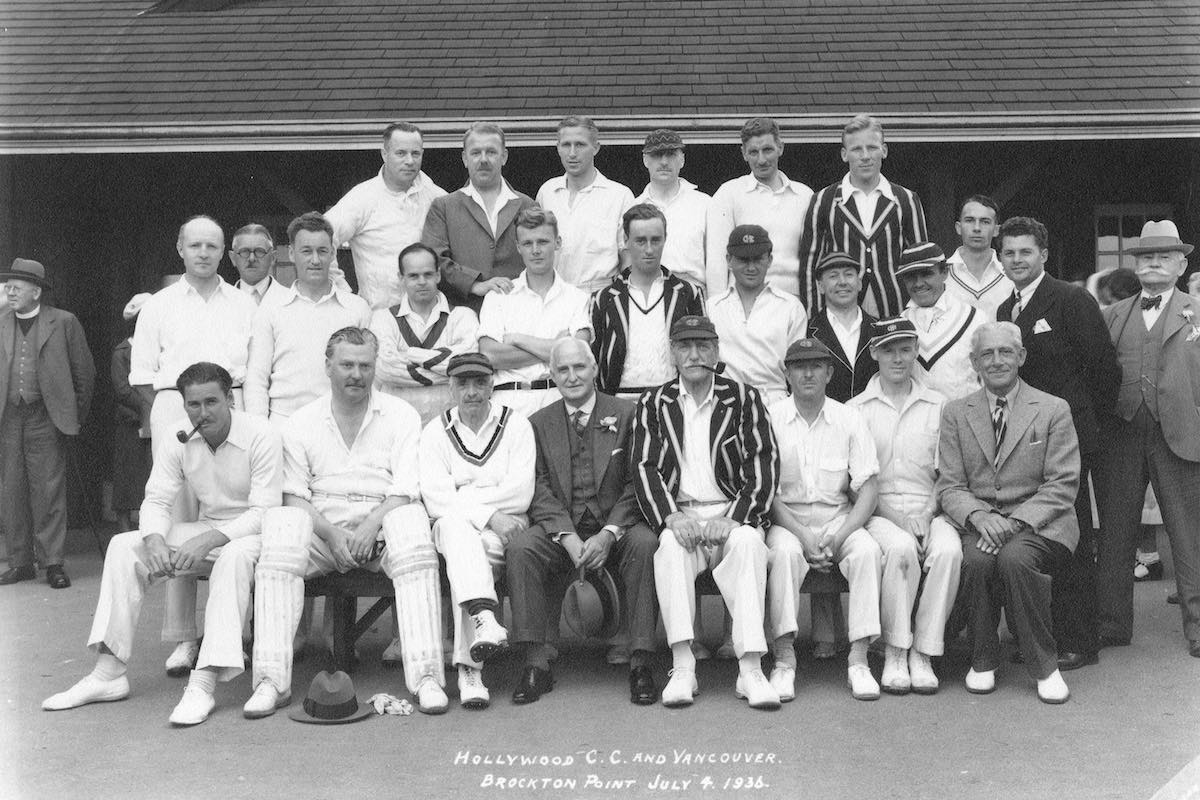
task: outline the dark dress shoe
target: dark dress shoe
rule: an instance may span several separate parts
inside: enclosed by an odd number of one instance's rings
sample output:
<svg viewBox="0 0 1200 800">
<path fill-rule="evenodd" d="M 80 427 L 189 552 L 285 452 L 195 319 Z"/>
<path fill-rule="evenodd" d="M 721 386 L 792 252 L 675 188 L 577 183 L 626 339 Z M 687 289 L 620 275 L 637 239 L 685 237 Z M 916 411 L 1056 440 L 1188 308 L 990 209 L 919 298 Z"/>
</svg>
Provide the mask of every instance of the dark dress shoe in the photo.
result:
<svg viewBox="0 0 1200 800">
<path fill-rule="evenodd" d="M 1131 639 L 1105 635 L 1100 635 L 1098 642 L 1100 648 L 1111 647 L 1118 647 L 1129 646 L 1131 643 Z"/>
<path fill-rule="evenodd" d="M 64 589 L 71 586 L 71 582 L 66 574 L 62 565 L 49 565 L 46 569 L 46 579 L 49 586 L 54 589 Z"/>
<path fill-rule="evenodd" d="M 639 705 L 654 705 L 658 699 L 658 690 L 650 667 L 646 666 L 631 667 L 629 678 L 631 703 Z"/>
<path fill-rule="evenodd" d="M 1167 604 L 1178 605 L 1180 604 L 1179 592 L 1174 592 L 1169 594 L 1167 598 Z"/>
<path fill-rule="evenodd" d="M 1195 658 L 1200 658 L 1200 640 L 1191 640 L 1188 644 L 1188 649 L 1189 655 Z"/>
<path fill-rule="evenodd" d="M 1085 666 L 1098 664 L 1098 652 L 1081 653 L 1073 652 L 1063 652 L 1058 655 L 1057 664 L 1058 668 L 1063 671 L 1068 671 L 1078 669 Z"/>
<path fill-rule="evenodd" d="M 517 704 L 527 704 L 535 702 L 544 694 L 549 693 L 552 689 L 554 682 L 550 671 L 533 666 L 526 666 L 512 696 L 512 703 Z"/>
<path fill-rule="evenodd" d="M 36 579 L 36 571 L 32 564 L 11 568 L 0 575 L 0 585 L 8 585 L 22 581 Z"/>
</svg>

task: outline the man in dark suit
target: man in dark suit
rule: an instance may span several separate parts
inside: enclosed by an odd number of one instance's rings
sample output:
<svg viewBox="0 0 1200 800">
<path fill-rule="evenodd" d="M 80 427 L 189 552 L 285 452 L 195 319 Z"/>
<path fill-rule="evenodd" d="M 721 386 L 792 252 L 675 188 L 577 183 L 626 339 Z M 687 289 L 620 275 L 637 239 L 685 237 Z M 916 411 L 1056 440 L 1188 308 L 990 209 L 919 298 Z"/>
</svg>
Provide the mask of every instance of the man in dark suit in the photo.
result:
<svg viewBox="0 0 1200 800">
<path fill-rule="evenodd" d="M 1175 283 L 1184 273 L 1192 246 L 1180 241 L 1175 223 L 1150 221 L 1144 226 L 1138 246 L 1129 249 L 1137 258 L 1135 269 L 1142 286 L 1141 293 L 1106 308 L 1103 313 L 1123 374 L 1115 411 L 1104 427 L 1105 444 L 1111 448 L 1102 505 L 1098 574 L 1099 633 L 1101 646 L 1130 644 L 1133 626 L 1133 577 L 1128 565 L 1133 562 L 1146 483 L 1152 483 L 1171 545 L 1184 630 L 1191 656 L 1200 657 L 1200 460 L 1200 301 L 1176 289 Z"/>
<path fill-rule="evenodd" d="M 42 293 L 50 288 L 42 263 L 17 257 L 8 271 L 0 273 L 8 303 L 0 313 L 0 507 L 5 511 L 9 569 L 0 576 L 0 586 L 35 578 L 35 539 L 38 559 L 46 568 L 47 583 L 56 590 L 71 586 L 62 564 L 67 525 L 65 474 L 66 466 L 65 437 L 77 435 L 90 407 L 96 369 L 81 325 L 73 314 L 41 303 Z"/>
<path fill-rule="evenodd" d="M 858 262 L 847 253 L 831 252 L 822 257 L 813 270 L 818 293 L 824 298 L 822 308 L 810 317 L 808 336 L 824 343 L 833 357 L 833 375 L 826 388 L 826 396 L 842 403 L 863 391 L 872 376 L 878 372 L 878 363 L 868 353 L 872 327 L 877 319 L 861 310 L 858 299 L 862 284 Z"/>
<path fill-rule="evenodd" d="M 1078 444 L 1067 401 L 1030 387 L 1019 379 L 1018 371 L 1025 358 L 1020 331 L 1012 322 L 986 322 L 971 337 L 971 362 L 984 388 L 947 404 L 943 409 L 939 443 L 940 472 L 935 486 L 942 509 L 960 531 L 964 551 L 956 612 L 965 616 L 973 645 L 972 664 L 965 681 L 968 691 L 981 695 L 992 692 L 1001 649 L 997 629 L 1002 607 L 1015 630 L 1025 662 L 1036 679 L 1038 699 L 1051 704 L 1065 703 L 1070 694 L 1059 669 L 1052 622 L 1050 576 L 1069 560 L 1080 535 L 1073 505 L 1077 493 L 1080 467 Z"/>
<path fill-rule="evenodd" d="M 483 296 L 492 291 L 509 292 L 512 288 L 512 281 L 525 266 L 516 244 L 515 222 L 519 212 L 534 204 L 529 197 L 513 190 L 503 178 L 502 170 L 508 156 L 503 129 L 493 123 L 475 122 L 465 133 L 462 159 L 469 173 L 468 183 L 461 189 L 433 201 L 426 216 L 421 241 L 438 252 L 442 288 L 453 306 L 466 305 L 478 313 L 482 305 Z"/>
<path fill-rule="evenodd" d="M 661 536 L 655 556 L 655 586 L 673 659 L 671 678 L 661 694 L 665 707 L 691 705 L 698 690 L 691 644 L 694 637 L 695 576 L 710 569 L 732 618 L 732 642 L 740 666 L 735 692 L 755 708 L 778 708 L 781 700 L 762 671 L 761 660 L 766 650 L 764 627 L 767 556 L 764 532 L 779 479 L 779 456 L 768 416 L 757 390 L 716 373 L 719 354 L 716 329 L 706 317 L 684 316 L 671 327 L 671 354 L 680 377 L 642 395 L 638 401 L 632 448 L 633 481 L 642 515 Z"/>
<path fill-rule="evenodd" d="M 547 594 L 557 578 L 580 568 L 592 571 L 611 566 L 623 590 L 621 632 L 629 637 L 631 702 L 645 706 L 658 700 L 650 665 L 655 645 L 656 622 L 652 560 L 659 541 L 642 519 L 628 474 L 628 448 L 633 422 L 633 404 L 595 391 L 596 362 L 586 341 L 564 337 L 550 349 L 550 371 L 563 397 L 529 417 L 538 444 L 534 495 L 529 513 L 532 526 L 510 539 L 506 548 L 506 565 L 513 619 L 509 638 L 526 645 L 526 664 L 512 700 L 519 704 L 534 702 L 552 688 L 546 632 L 548 603 Z"/>
<path fill-rule="evenodd" d="M 1074 504 L 1080 527 L 1080 539 L 1071 562 L 1053 580 L 1053 613 L 1060 669 L 1071 670 L 1097 662 L 1098 644 L 1095 615 L 1095 524 L 1092 518 L 1090 484 L 1100 472 L 1102 457 L 1100 419 L 1112 413 L 1122 376 L 1097 303 L 1086 290 L 1045 274 L 1049 236 L 1044 224 L 1026 216 L 1007 219 L 1000 228 L 1000 259 L 1005 272 L 1016 291 L 997 308 L 999 320 L 1011 320 L 1020 328 L 1027 355 L 1020 377 L 1031 386 L 1068 401 L 1079 443 L 1081 463 L 1080 487 Z"/>
</svg>

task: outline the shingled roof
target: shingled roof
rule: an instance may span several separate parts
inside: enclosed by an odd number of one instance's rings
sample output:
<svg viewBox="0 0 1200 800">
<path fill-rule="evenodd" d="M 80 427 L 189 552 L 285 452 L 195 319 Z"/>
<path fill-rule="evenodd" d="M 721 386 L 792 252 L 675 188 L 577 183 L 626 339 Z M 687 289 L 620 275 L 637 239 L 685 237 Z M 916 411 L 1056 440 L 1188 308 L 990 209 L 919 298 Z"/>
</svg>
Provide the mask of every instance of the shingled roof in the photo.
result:
<svg viewBox="0 0 1200 800">
<path fill-rule="evenodd" d="M 867 109 L 885 119 L 892 139 L 1071 138 L 1200 134 L 1200 5 L 1193 0 L 1066 0 L 775 2 L 759 0 L 598 0 L 570 5 L 554 0 L 404 0 L 227 0 L 222 10 L 188 12 L 186 0 L 164 13 L 148 13 L 154 0 L 5 0 L 0 9 L 0 151 L 331 148 L 358 145 L 395 117 L 416 121 L 445 143 L 460 135 L 465 119 L 500 118 L 520 141 L 546 141 L 547 121 L 576 110 L 603 120 L 609 140 L 637 141 L 649 128 L 666 123 L 690 130 L 690 141 L 729 141 L 744 117 L 765 112 L 782 119 L 793 137 L 825 139 L 850 114 Z"/>
</svg>

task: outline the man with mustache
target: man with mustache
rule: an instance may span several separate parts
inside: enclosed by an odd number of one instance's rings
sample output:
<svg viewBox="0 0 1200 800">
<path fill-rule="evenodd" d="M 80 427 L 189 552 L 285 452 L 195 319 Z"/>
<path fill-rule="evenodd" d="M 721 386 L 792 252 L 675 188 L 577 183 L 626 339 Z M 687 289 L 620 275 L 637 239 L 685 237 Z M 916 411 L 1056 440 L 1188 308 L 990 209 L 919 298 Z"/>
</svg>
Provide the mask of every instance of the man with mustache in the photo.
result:
<svg viewBox="0 0 1200 800">
<path fill-rule="evenodd" d="M 1104 431 L 1109 446 L 1108 475 L 1102 498 L 1097 594 L 1100 646 L 1130 645 L 1133 627 L 1132 576 L 1128 566 L 1133 559 L 1144 492 L 1148 481 L 1152 484 L 1171 545 L 1185 637 L 1190 655 L 1200 659 L 1200 530 L 1197 513 L 1200 504 L 1200 404 L 1200 301 L 1175 287 L 1187 267 L 1187 256 L 1194 247 L 1181 241 L 1175 223 L 1168 220 L 1146 222 L 1137 246 L 1129 250 L 1136 258 L 1135 269 L 1143 291 L 1102 310 L 1123 374 L 1114 415 L 1108 419 Z"/>
</svg>

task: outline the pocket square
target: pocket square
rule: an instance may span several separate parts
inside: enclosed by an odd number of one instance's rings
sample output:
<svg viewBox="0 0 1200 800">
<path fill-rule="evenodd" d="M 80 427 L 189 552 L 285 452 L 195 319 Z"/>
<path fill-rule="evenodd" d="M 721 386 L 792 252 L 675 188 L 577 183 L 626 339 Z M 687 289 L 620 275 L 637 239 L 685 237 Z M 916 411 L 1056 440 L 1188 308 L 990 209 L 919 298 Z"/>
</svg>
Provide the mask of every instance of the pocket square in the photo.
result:
<svg viewBox="0 0 1200 800">
<path fill-rule="evenodd" d="M 1033 331 L 1034 334 L 1049 332 L 1052 330 L 1045 318 L 1042 318 L 1037 320 L 1034 326 Z"/>
</svg>

